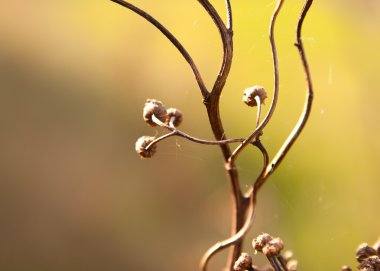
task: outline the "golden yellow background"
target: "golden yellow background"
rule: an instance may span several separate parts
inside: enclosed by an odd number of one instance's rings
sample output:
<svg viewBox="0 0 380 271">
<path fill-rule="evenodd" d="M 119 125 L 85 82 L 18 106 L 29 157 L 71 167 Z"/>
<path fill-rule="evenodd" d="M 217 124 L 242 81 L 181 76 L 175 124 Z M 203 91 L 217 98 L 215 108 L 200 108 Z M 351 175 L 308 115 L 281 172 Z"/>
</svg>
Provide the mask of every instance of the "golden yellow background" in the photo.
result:
<svg viewBox="0 0 380 271">
<path fill-rule="evenodd" d="M 158 154 L 151 160 L 141 160 L 134 152 L 134 143 L 139 136 L 161 134 L 162 129 L 148 127 L 142 120 L 142 108 L 146 98 L 161 99 L 167 107 L 178 107 L 185 113 L 185 121 L 181 129 L 197 137 L 212 139 L 199 90 L 188 65 L 172 45 L 151 25 L 130 11 L 110 1 L 0 1 L 0 270 L 9 271 L 156 270 L 197 270 L 200 257 L 211 244 L 229 235 L 230 195 L 218 147 L 197 145 L 179 138 L 160 143 Z M 255 222 L 247 240 L 264 231 L 281 237 L 299 261 L 300 270 L 339 270 L 344 263 L 355 267 L 354 252 L 360 242 L 372 242 L 380 236 L 379 200 L 380 196 L 380 126 L 379 122 L 380 84 L 380 2 L 376 0 L 316 0 L 304 24 L 304 40 L 313 76 L 315 99 L 311 118 L 299 140 L 260 194 Z M 276 1 L 233 1 L 235 46 L 233 66 L 221 100 L 221 113 L 228 137 L 244 137 L 252 131 L 256 112 L 241 103 L 243 89 L 259 83 L 272 93 L 272 63 L 268 38 L 268 23 Z M 280 15 L 276 30 L 280 63 L 281 89 L 278 108 L 262 139 L 272 156 L 293 128 L 302 109 L 305 92 L 304 76 L 295 46 L 295 26 L 303 1 L 287 0 Z M 212 85 L 221 63 L 221 45 L 216 28 L 197 1 L 142 0 L 133 2 L 153 15 L 178 37 L 194 58 L 208 87 Z M 243 188 L 249 185 L 260 170 L 261 156 L 251 148 L 238 160 Z M 211 263 L 212 270 L 220 270 L 225 258 L 223 253 Z M 224 19 L 223 0 L 213 1 Z M 264 263 L 260 254 L 253 257 L 256 263 Z M 254 254 L 248 240 L 244 251 Z"/>
</svg>

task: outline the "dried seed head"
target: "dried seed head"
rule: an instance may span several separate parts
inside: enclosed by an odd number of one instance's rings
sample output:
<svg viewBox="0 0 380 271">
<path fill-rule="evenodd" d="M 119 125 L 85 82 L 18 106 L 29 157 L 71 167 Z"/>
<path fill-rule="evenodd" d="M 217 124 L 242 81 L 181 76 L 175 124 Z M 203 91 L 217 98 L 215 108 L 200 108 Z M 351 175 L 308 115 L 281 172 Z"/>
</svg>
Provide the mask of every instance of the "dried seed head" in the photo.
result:
<svg viewBox="0 0 380 271">
<path fill-rule="evenodd" d="M 179 110 L 175 108 L 171 108 L 167 109 L 167 114 L 165 123 L 169 125 L 170 121 L 172 120 L 174 126 L 177 127 L 182 123 L 183 119 L 183 113 Z"/>
<path fill-rule="evenodd" d="M 271 240 L 263 247 L 262 252 L 267 256 L 278 256 L 283 248 L 284 248 L 284 245 L 282 240 L 278 238 L 275 238 Z"/>
<path fill-rule="evenodd" d="M 167 114 L 166 109 L 163 104 L 159 101 L 154 99 L 147 99 L 147 100 L 144 107 L 143 114 L 144 121 L 148 123 L 151 126 L 155 126 L 157 125 L 152 119 L 153 114 L 157 119 L 165 123 Z"/>
<path fill-rule="evenodd" d="M 248 104 L 247 105 L 252 107 L 257 106 L 257 102 L 255 99 L 256 96 L 258 96 L 261 104 L 264 104 L 264 100 L 267 98 L 267 94 L 264 88 L 260 86 L 256 85 L 256 86 L 248 88 L 244 91 L 243 98 L 244 103 Z"/>
<path fill-rule="evenodd" d="M 360 271 L 380 271 L 380 260 L 379 256 L 375 255 L 377 256 L 371 256 L 362 261 L 359 265 L 358 268 Z"/>
<path fill-rule="evenodd" d="M 246 253 L 242 253 L 241 255 L 235 263 L 234 266 L 234 271 L 239 271 L 252 270 L 252 258 Z"/>
<path fill-rule="evenodd" d="M 358 248 L 356 252 L 356 258 L 358 262 L 362 262 L 363 261 L 369 257 L 377 254 L 376 250 L 368 245 L 369 244 L 363 243 Z"/>
<path fill-rule="evenodd" d="M 352 271 L 352 270 L 349 266 L 345 265 L 341 267 L 343 268 L 340 270 L 345 271 Z"/>
<path fill-rule="evenodd" d="M 269 234 L 265 233 L 264 233 L 260 235 L 256 237 L 258 238 L 253 239 L 252 244 L 255 250 L 261 252 L 263 251 L 263 247 L 270 241 L 273 239 Z"/>
<path fill-rule="evenodd" d="M 298 266 L 298 261 L 296 260 L 291 260 L 286 264 L 288 271 L 296 271 Z"/>
<path fill-rule="evenodd" d="M 376 251 L 379 257 L 380 257 L 380 238 L 373 246 L 373 247 Z"/>
<path fill-rule="evenodd" d="M 290 261 L 293 257 L 294 255 L 292 251 L 290 250 L 286 250 L 283 254 L 283 259 L 284 257 L 285 261 Z"/>
<path fill-rule="evenodd" d="M 153 145 L 148 149 L 145 148 L 152 142 L 156 139 L 154 137 L 146 136 L 142 136 L 136 141 L 135 148 L 136 152 L 140 155 L 141 158 L 150 158 L 155 154 L 157 150 L 157 145 L 155 144 Z"/>
</svg>

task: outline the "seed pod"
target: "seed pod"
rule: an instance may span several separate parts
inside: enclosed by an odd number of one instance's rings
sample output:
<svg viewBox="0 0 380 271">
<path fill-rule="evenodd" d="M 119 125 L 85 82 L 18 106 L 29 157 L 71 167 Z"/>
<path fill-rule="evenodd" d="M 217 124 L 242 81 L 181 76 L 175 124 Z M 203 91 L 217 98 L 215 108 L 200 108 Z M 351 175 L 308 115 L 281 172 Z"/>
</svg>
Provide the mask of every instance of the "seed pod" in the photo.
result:
<svg viewBox="0 0 380 271">
<path fill-rule="evenodd" d="M 275 256 L 279 255 L 281 251 L 284 247 L 283 241 L 282 240 L 278 238 L 275 238 L 271 240 L 263 247 L 262 252 L 267 256 Z"/>
<path fill-rule="evenodd" d="M 177 127 L 182 123 L 183 119 L 183 113 L 179 110 L 175 108 L 171 108 L 167 109 L 167 114 L 165 123 L 169 125 L 170 122 L 173 118 L 173 121 L 172 122 L 175 127 Z"/>
<path fill-rule="evenodd" d="M 380 238 L 373 246 L 373 247 L 376 251 L 379 257 L 380 257 Z"/>
<path fill-rule="evenodd" d="M 258 96 L 261 104 L 264 104 L 264 100 L 267 98 L 267 94 L 264 88 L 265 87 L 263 87 L 256 85 L 256 86 L 248 88 L 244 91 L 243 98 L 243 102 L 247 104 L 248 106 L 252 107 L 257 106 L 257 102 L 255 99 L 256 96 Z"/>
<path fill-rule="evenodd" d="M 345 271 L 352 271 L 352 270 L 349 266 L 345 265 L 341 267 L 343 268 L 340 270 Z"/>
<path fill-rule="evenodd" d="M 157 150 L 157 145 L 155 144 L 153 145 L 148 149 L 145 148 L 152 142 L 156 139 L 154 137 L 146 136 L 142 136 L 136 141 L 135 148 L 136 152 L 140 155 L 141 158 L 150 158 L 155 154 Z"/>
<path fill-rule="evenodd" d="M 298 261 L 296 260 L 291 260 L 287 263 L 286 267 L 287 266 L 288 271 L 296 271 L 298 266 Z"/>
<path fill-rule="evenodd" d="M 292 251 L 290 250 L 286 250 L 283 254 L 283 258 L 286 259 L 284 260 L 288 262 L 289 261 L 293 258 L 294 255 Z"/>
<path fill-rule="evenodd" d="M 269 234 L 265 233 L 264 233 L 260 235 L 256 237 L 258 238 L 253 239 L 252 244 L 255 250 L 261 252 L 262 252 L 263 248 L 267 243 L 273 239 Z"/>
<path fill-rule="evenodd" d="M 358 248 L 356 252 L 356 258 L 358 262 L 362 262 L 364 260 L 369 257 L 377 254 L 376 250 L 368 245 L 369 244 L 363 243 Z"/>
<path fill-rule="evenodd" d="M 246 253 L 242 253 L 241 255 L 235 263 L 234 266 L 234 271 L 239 271 L 252 270 L 252 260 L 251 256 L 250 256 Z"/>
<path fill-rule="evenodd" d="M 150 125 L 150 126 L 154 126 L 158 125 L 151 119 L 153 115 L 158 119 L 163 122 L 167 121 L 166 120 L 167 114 L 166 109 L 163 104 L 159 101 L 154 99 L 147 99 L 147 100 L 144 107 L 143 114 L 144 121 Z"/>
<path fill-rule="evenodd" d="M 377 256 L 371 256 L 362 261 L 359 265 L 358 268 L 360 271 L 380 271 L 380 260 L 379 256 L 375 255 Z"/>
</svg>

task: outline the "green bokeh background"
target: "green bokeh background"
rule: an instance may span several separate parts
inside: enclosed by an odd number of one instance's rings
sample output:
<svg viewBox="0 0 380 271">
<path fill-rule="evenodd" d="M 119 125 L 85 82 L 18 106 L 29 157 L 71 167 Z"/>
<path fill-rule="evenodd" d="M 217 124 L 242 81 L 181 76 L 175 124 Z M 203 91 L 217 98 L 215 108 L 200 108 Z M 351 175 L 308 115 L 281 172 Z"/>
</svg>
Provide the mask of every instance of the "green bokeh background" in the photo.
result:
<svg viewBox="0 0 380 271">
<path fill-rule="evenodd" d="M 170 139 L 162 143 L 154 159 L 142 160 L 134 153 L 134 142 L 140 135 L 158 135 L 162 130 L 148 127 L 141 119 L 142 107 L 147 97 L 162 100 L 167 106 L 180 108 L 186 114 L 182 130 L 202 138 L 212 138 L 199 90 L 189 67 L 176 50 L 155 28 L 131 12 L 109 1 L 0 1 L 0 270 L 52 270 L 56 271 L 145 270 L 197 270 L 200 257 L 208 247 L 229 234 L 230 202 L 229 189 L 218 147 L 197 145 L 182 139 Z M 264 231 L 281 237 L 299 261 L 300 270 L 339 270 L 344 263 L 355 266 L 354 251 L 361 241 L 372 243 L 380 234 L 379 203 L 380 115 L 380 77 L 378 65 L 380 61 L 380 2 L 376 0 L 316 0 L 304 25 L 304 40 L 313 76 L 315 100 L 311 117 L 299 140 L 260 194 L 255 222 L 248 239 Z M 275 1 L 233 1 L 235 45 L 233 66 L 221 100 L 221 114 L 228 137 L 244 137 L 252 131 L 256 112 L 241 103 L 242 90 L 256 84 L 265 85 L 270 95 L 273 84 L 272 64 L 268 39 L 268 23 Z M 173 32 L 193 56 L 208 87 L 212 85 L 221 63 L 221 45 L 215 26 L 197 1 L 142 0 L 134 2 L 153 15 Z M 276 27 L 281 78 L 281 91 L 278 108 L 262 139 L 272 156 L 292 129 L 302 109 L 305 95 L 304 77 L 297 52 L 293 45 L 295 25 L 303 1 L 287 0 Z M 258 173 L 262 162 L 259 153 L 252 149 L 243 154 L 238 162 L 243 187 L 249 185 Z M 220 270 L 227 254 L 220 254 L 211 264 L 213 270 Z M 214 0 L 213 3 L 224 16 L 223 1 Z M 248 240 L 245 251 L 253 253 Z M 263 264 L 263 259 L 257 254 L 255 261 Z"/>
</svg>

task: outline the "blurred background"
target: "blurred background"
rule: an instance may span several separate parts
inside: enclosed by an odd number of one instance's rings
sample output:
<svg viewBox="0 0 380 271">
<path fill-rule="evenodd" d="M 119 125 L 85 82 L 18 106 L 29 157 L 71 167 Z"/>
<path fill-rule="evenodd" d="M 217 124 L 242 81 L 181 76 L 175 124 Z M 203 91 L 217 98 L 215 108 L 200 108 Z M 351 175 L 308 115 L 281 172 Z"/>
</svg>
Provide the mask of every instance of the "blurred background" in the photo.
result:
<svg viewBox="0 0 380 271">
<path fill-rule="evenodd" d="M 159 99 L 167 106 L 180 108 L 186 117 L 181 130 L 201 138 L 212 139 L 201 97 L 190 68 L 173 46 L 150 24 L 126 9 L 109 1 L 0 1 L 0 270 L 12 271 L 27 270 L 83 271 L 114 270 L 197 270 L 200 258 L 209 246 L 229 235 L 231 199 L 220 152 L 217 147 L 197 145 L 179 138 L 160 143 L 157 155 L 152 159 L 141 160 L 134 150 L 134 143 L 139 136 L 163 134 L 161 129 L 148 127 L 142 120 L 142 109 L 147 97 Z M 245 251 L 254 254 L 249 240 L 263 231 L 282 238 L 286 246 L 294 251 L 301 270 L 339 270 L 344 263 L 355 267 L 354 252 L 360 242 L 373 243 L 380 235 L 379 203 L 380 117 L 380 79 L 378 65 L 380 61 L 380 2 L 376 0 L 320 0 L 315 2 L 305 22 L 303 36 L 313 76 L 315 100 L 311 117 L 302 135 L 276 172 L 268 181 L 260 195 L 255 221 L 246 243 Z M 228 137 L 245 137 L 253 128 L 256 112 L 241 102 L 243 89 L 257 84 L 262 85 L 272 94 L 272 63 L 268 38 L 268 23 L 276 1 L 233 1 L 235 45 L 233 66 L 221 100 L 221 114 Z M 287 0 L 278 20 L 276 31 L 280 63 L 281 89 L 278 108 L 262 139 L 272 157 L 293 128 L 302 109 L 305 95 L 304 76 L 295 46 L 295 26 L 303 1 Z M 133 2 L 154 16 L 176 35 L 194 58 L 208 87 L 212 86 L 221 63 L 221 43 L 216 29 L 197 1 L 142 0 Z M 256 178 L 262 163 L 260 153 L 251 148 L 238 159 L 243 190 Z M 223 253 L 212 261 L 211 270 L 220 270 L 227 255 Z M 224 1 L 213 0 L 213 4 L 225 18 Z M 260 255 L 255 255 L 254 262 L 265 263 Z"/>
</svg>

